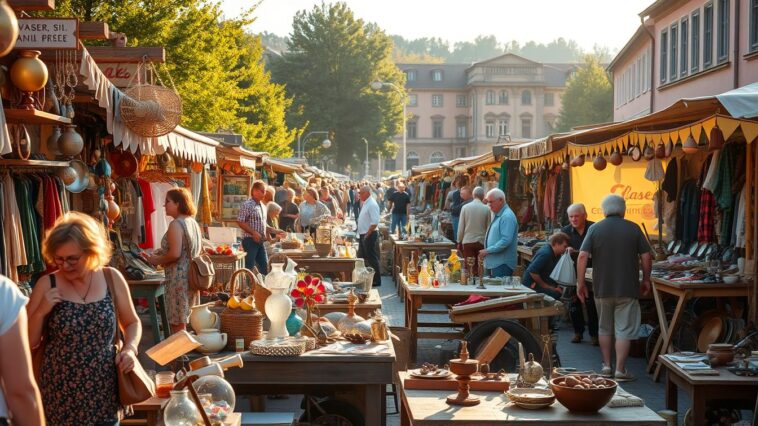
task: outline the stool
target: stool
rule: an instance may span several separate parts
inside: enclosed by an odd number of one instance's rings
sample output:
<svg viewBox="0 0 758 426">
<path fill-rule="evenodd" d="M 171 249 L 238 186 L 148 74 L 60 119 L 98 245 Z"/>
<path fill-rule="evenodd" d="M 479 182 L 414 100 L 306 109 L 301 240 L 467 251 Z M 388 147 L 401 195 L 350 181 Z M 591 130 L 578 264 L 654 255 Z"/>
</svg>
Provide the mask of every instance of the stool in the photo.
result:
<svg viewBox="0 0 758 426">
<path fill-rule="evenodd" d="M 136 298 L 145 297 L 148 301 L 149 314 L 156 344 L 169 335 L 171 331 L 166 312 L 165 291 L 165 285 L 162 277 L 161 279 L 149 279 L 138 281 L 128 281 L 132 298 Z M 161 329 L 158 318 L 159 314 L 161 319 L 163 330 Z M 156 299 L 158 302 L 158 307 L 156 304 Z"/>
</svg>

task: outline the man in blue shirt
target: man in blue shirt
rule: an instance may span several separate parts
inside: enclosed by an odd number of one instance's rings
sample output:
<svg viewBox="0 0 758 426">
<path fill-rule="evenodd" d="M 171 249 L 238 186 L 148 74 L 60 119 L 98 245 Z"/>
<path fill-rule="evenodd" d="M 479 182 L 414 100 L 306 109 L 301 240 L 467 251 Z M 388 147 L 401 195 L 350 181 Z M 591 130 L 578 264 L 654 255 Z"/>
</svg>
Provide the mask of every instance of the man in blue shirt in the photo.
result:
<svg viewBox="0 0 758 426">
<path fill-rule="evenodd" d="M 495 277 L 511 276 L 516 265 L 517 257 L 518 228 L 516 216 L 506 203 L 504 191 L 496 188 L 488 192 L 486 198 L 491 211 L 494 214 L 485 238 L 485 248 L 479 252 L 479 257 L 483 260 L 485 269 L 489 270 L 489 275 Z"/>
<path fill-rule="evenodd" d="M 549 239 L 549 244 L 540 248 L 531 261 L 525 271 L 521 281 L 524 286 L 534 289 L 536 292 L 546 294 L 556 299 L 561 298 L 561 290 L 558 283 L 549 277 L 560 259 L 569 246 L 569 236 L 562 232 L 559 232 L 552 235 Z"/>
</svg>

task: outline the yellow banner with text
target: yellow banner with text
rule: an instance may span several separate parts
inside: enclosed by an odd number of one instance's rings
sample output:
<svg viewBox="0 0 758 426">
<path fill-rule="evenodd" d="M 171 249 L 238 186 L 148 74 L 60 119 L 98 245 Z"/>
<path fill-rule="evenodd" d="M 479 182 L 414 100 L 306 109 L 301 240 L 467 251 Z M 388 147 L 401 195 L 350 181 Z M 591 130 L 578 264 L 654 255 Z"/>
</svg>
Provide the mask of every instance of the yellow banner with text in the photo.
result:
<svg viewBox="0 0 758 426">
<path fill-rule="evenodd" d="M 625 157 L 626 161 L 619 166 L 608 165 L 605 170 L 599 171 L 593 167 L 592 161 L 587 161 L 582 167 L 571 167 L 571 178 L 572 202 L 585 204 L 588 215 L 588 219 L 595 222 L 604 218 L 601 202 L 604 197 L 612 193 L 622 196 L 626 201 L 626 213 L 625 218 L 634 222 L 641 226 L 644 223 L 649 233 L 657 235 L 657 220 L 654 209 L 654 195 L 657 190 L 657 183 L 649 181 L 644 178 L 647 162 L 643 161 L 635 162 Z"/>
</svg>

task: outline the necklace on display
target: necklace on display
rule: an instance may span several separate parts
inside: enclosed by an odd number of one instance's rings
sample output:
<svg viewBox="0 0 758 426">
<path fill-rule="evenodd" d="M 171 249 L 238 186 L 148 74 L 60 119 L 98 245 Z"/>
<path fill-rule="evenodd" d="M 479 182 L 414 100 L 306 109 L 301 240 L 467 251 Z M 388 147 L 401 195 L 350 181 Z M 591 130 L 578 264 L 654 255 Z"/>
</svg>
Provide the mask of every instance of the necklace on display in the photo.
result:
<svg viewBox="0 0 758 426">
<path fill-rule="evenodd" d="M 93 277 L 95 271 L 91 271 L 93 272 L 90 272 L 90 277 L 86 292 L 85 292 L 84 296 L 81 296 L 81 295 L 76 288 L 75 286 L 74 289 L 77 295 L 81 298 L 82 302 L 82 303 L 86 303 L 86 299 L 90 291 Z"/>
</svg>

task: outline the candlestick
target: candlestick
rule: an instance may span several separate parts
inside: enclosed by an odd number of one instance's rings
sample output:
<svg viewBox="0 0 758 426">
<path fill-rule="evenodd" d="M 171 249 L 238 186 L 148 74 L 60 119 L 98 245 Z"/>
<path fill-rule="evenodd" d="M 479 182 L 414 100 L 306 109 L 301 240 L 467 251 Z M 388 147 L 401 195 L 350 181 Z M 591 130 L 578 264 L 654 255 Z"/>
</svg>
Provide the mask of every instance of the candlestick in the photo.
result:
<svg viewBox="0 0 758 426">
<path fill-rule="evenodd" d="M 525 359 L 523 346 L 519 341 L 518 345 L 519 357 L 519 368 L 523 368 L 525 365 Z"/>
</svg>

